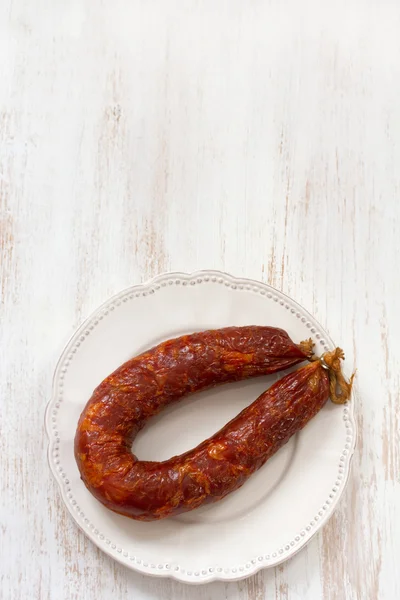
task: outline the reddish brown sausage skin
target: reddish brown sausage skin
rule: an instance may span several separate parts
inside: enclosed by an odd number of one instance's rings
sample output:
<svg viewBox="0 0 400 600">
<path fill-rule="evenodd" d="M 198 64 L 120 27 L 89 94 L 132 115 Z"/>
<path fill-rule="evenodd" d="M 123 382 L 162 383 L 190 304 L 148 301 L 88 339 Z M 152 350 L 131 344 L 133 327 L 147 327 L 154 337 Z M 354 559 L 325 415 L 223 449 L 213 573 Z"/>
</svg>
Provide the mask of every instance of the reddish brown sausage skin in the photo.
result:
<svg viewBox="0 0 400 600">
<path fill-rule="evenodd" d="M 167 405 L 190 393 L 223 383 L 271 373 L 287 368 L 309 358 L 310 348 L 307 344 L 296 346 L 283 330 L 268 327 L 248 326 L 201 332 L 167 341 L 124 364 L 99 385 L 80 417 L 75 439 L 75 457 L 84 483 L 95 497 L 113 511 L 139 520 L 153 520 L 193 509 L 203 504 L 216 501 L 236 489 L 295 433 L 305 425 L 327 400 L 329 393 L 329 378 L 319 362 L 309 364 L 279 381 L 215 435 L 187 453 L 163 462 L 139 461 L 131 452 L 132 441 L 148 419 Z"/>
</svg>

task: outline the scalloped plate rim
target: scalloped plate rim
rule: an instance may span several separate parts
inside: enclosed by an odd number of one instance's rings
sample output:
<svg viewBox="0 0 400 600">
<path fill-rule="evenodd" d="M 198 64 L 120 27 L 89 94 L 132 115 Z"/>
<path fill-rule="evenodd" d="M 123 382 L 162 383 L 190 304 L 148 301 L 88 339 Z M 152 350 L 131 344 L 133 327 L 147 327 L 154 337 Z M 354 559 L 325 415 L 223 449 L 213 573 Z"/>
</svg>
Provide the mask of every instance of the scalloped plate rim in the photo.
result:
<svg viewBox="0 0 400 600">
<path fill-rule="evenodd" d="M 217 581 L 239 581 L 254 575 L 263 569 L 276 567 L 290 559 L 303 549 L 313 539 L 332 516 L 347 486 L 351 470 L 358 434 L 354 411 L 354 406 L 358 396 L 357 386 L 353 386 L 351 401 L 348 405 L 349 409 L 349 417 L 352 427 L 352 441 L 345 467 L 345 476 L 340 490 L 333 501 L 329 511 L 316 527 L 313 532 L 308 534 L 288 556 L 278 557 L 269 564 L 256 563 L 245 572 L 227 576 L 224 572 L 217 573 L 216 569 L 196 580 L 186 577 L 179 571 L 155 569 L 150 572 L 141 565 L 130 563 L 109 548 L 99 544 L 94 534 L 83 528 L 68 501 L 63 487 L 63 483 L 56 470 L 55 465 L 50 456 L 52 437 L 49 420 L 50 409 L 56 401 L 57 387 L 57 378 L 60 366 L 64 359 L 71 344 L 81 333 L 89 322 L 106 307 L 133 290 L 143 290 L 164 279 L 179 278 L 191 279 L 206 276 L 224 278 L 247 285 L 260 286 L 298 306 L 313 321 L 317 323 L 325 335 L 325 339 L 333 346 L 334 342 L 328 333 L 319 323 L 311 313 L 295 300 L 283 292 L 264 282 L 246 277 L 237 277 L 227 272 L 215 269 L 203 269 L 191 272 L 175 271 L 163 272 L 141 283 L 130 285 L 109 297 L 90 313 L 75 330 L 64 346 L 55 367 L 52 382 L 52 392 L 44 413 L 44 419 L 45 431 L 48 439 L 47 460 L 52 474 L 57 484 L 63 501 L 72 519 L 82 532 L 102 551 L 122 565 L 138 573 L 159 578 L 169 578 L 184 583 L 194 585 L 210 583 Z"/>
</svg>

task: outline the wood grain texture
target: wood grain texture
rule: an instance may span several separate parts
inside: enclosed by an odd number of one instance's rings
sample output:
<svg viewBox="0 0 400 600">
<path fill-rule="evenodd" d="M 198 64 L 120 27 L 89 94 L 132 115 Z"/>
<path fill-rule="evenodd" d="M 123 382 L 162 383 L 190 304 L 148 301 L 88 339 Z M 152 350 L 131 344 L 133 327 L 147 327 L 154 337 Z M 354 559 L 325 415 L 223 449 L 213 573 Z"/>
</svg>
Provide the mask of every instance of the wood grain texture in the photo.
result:
<svg viewBox="0 0 400 600">
<path fill-rule="evenodd" d="M 400 551 L 400 320 L 397 303 L 400 244 L 400 4 L 386 0 L 342 0 L 338 2 L 254 0 L 177 0 L 51 1 L 3 0 L 0 11 L 0 597 L 9 600 L 51 599 L 224 600 L 392 600 L 400 597 L 398 558 Z M 47 466 L 43 414 L 50 393 L 53 369 L 65 341 L 82 319 L 111 294 L 165 270 L 190 270 L 216 268 L 270 282 L 306 306 L 342 345 L 358 370 L 358 444 L 348 490 L 333 518 L 318 536 L 288 563 L 236 584 L 216 583 L 197 588 L 136 575 L 109 559 L 82 535 L 66 512 Z"/>
</svg>

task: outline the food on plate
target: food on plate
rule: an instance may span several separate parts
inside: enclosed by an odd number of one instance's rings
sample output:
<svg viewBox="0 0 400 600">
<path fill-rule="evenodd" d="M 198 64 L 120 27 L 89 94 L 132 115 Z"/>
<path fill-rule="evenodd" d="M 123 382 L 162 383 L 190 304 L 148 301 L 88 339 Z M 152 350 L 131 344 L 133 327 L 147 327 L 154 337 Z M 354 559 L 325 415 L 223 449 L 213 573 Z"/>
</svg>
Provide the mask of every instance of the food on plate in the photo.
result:
<svg viewBox="0 0 400 600">
<path fill-rule="evenodd" d="M 341 372 L 340 361 L 344 354 L 338 349 L 319 359 L 312 357 L 312 341 L 295 345 L 284 330 L 259 326 L 227 328 L 196 333 L 164 342 L 124 364 L 98 386 L 81 415 L 75 438 L 75 455 L 82 479 L 92 494 L 107 507 L 116 512 L 138 520 L 150 521 L 178 514 L 218 500 L 237 489 L 320 410 L 330 396 L 334 402 L 346 401 L 350 394 L 352 382 L 347 383 Z M 312 362 L 282 378 L 218 432 L 190 451 L 162 462 L 140 461 L 131 451 L 131 443 L 149 418 L 171 403 L 190 393 L 223 383 L 275 372 L 297 364 L 306 359 Z"/>
</svg>

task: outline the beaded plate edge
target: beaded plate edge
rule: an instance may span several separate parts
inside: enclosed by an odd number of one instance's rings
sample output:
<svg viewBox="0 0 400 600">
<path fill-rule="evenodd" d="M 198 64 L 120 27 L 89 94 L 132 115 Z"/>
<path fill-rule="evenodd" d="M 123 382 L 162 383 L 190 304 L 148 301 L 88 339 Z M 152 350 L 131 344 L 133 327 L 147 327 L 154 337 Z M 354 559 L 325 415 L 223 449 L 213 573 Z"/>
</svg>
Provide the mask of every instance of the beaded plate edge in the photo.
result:
<svg viewBox="0 0 400 600">
<path fill-rule="evenodd" d="M 190 274 L 175 272 L 160 274 L 146 283 L 132 286 L 122 291 L 105 302 L 79 327 L 66 346 L 57 364 L 54 375 L 52 396 L 47 405 L 45 415 L 45 426 L 49 442 L 48 449 L 48 459 L 51 470 L 58 484 L 64 503 L 77 524 L 88 537 L 102 550 L 119 562 L 143 574 L 162 577 L 170 577 L 185 583 L 206 583 L 217 580 L 232 581 L 248 577 L 263 568 L 274 567 L 291 557 L 306 545 L 331 516 L 346 486 L 350 472 L 351 461 L 356 443 L 356 427 L 354 415 L 354 401 L 342 406 L 343 419 L 346 430 L 346 443 L 339 457 L 337 474 L 327 498 L 316 515 L 290 540 L 284 545 L 267 554 L 249 558 L 245 563 L 227 568 L 223 568 L 217 565 L 208 565 L 199 570 L 186 570 L 176 564 L 153 564 L 132 555 L 109 539 L 99 530 L 81 510 L 74 499 L 67 474 L 60 463 L 59 448 L 60 441 L 57 423 L 57 414 L 63 399 L 63 381 L 69 365 L 73 359 L 81 344 L 101 320 L 122 303 L 155 293 L 162 287 L 169 285 L 194 285 L 211 282 L 226 286 L 239 291 L 259 293 L 272 302 L 278 302 L 298 318 L 310 329 L 310 333 L 321 349 L 331 349 L 335 346 L 329 336 L 309 313 L 286 295 L 267 284 L 246 278 L 237 278 L 220 271 L 209 270 L 195 272 Z"/>
</svg>

